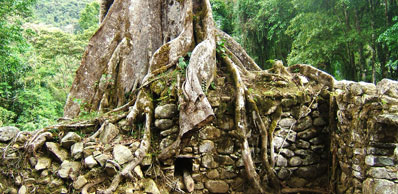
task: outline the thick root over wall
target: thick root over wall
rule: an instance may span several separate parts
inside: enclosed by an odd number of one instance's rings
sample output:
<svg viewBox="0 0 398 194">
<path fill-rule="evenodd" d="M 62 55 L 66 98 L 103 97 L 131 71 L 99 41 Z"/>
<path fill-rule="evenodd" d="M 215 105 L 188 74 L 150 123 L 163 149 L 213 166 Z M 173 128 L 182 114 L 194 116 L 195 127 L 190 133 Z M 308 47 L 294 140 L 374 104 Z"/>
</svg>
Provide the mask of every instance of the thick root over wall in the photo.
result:
<svg viewBox="0 0 398 194">
<path fill-rule="evenodd" d="M 216 28 L 214 24 L 209 0 L 159 1 L 154 0 L 130 1 L 115 0 L 111 4 L 110 9 L 102 12 L 107 13 L 98 31 L 91 40 L 80 67 L 65 108 L 65 120 L 57 125 L 33 132 L 20 132 L 2 151 L 2 166 L 7 166 L 1 179 L 0 192 L 13 192 L 2 187 L 7 184 L 32 192 L 43 193 L 71 193 L 75 192 L 90 193 L 97 191 L 104 194 L 143 191 L 148 193 L 171 192 L 192 192 L 195 188 L 195 179 L 192 175 L 192 168 L 183 170 L 182 181 L 185 185 L 178 184 L 173 173 L 168 173 L 163 164 L 174 164 L 177 160 L 188 161 L 192 159 L 183 154 L 185 146 L 205 127 L 217 126 L 215 112 L 209 100 L 209 90 L 219 91 L 222 86 L 213 86 L 221 69 L 225 70 L 222 74 L 233 83 L 234 87 L 230 97 L 234 100 L 233 107 L 235 137 L 239 140 L 246 178 L 257 193 L 278 193 L 284 190 L 273 169 L 274 161 L 273 133 L 280 116 L 277 111 L 281 107 L 271 110 L 273 121 L 264 121 L 264 112 L 253 96 L 255 82 L 262 78 L 276 82 L 292 82 L 293 76 L 282 66 L 275 66 L 273 72 L 262 71 L 236 41 Z M 164 104 L 175 104 L 174 117 L 169 119 L 178 123 L 174 141 L 161 146 L 159 128 L 163 127 L 156 120 L 155 107 Z M 248 140 L 253 130 L 259 131 L 261 138 L 261 163 L 265 171 L 257 169 Z M 155 16 L 163 17 L 168 16 L 160 22 Z M 140 13 L 148 8 L 150 13 Z M 144 45 L 144 49 L 135 47 Z M 167 25 L 173 21 L 175 25 Z M 25 170 L 34 168 L 30 172 Z"/>
</svg>

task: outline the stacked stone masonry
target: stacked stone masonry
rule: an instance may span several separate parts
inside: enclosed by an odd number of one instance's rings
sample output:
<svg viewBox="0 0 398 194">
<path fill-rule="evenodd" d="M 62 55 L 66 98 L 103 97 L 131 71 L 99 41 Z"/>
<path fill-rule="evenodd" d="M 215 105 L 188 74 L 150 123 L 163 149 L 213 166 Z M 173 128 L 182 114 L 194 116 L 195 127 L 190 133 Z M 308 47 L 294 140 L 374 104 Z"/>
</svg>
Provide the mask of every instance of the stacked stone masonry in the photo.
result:
<svg viewBox="0 0 398 194">
<path fill-rule="evenodd" d="M 301 83 L 299 88 L 283 81 L 271 82 L 266 86 L 265 90 L 253 95 L 259 106 L 261 116 L 272 135 L 272 146 L 268 148 L 268 156 L 273 158 L 272 163 L 273 169 L 284 187 L 295 188 L 308 188 L 335 193 L 393 194 L 398 192 L 398 82 L 385 79 L 376 85 L 362 82 L 337 81 L 332 78 L 326 79 L 291 70 Z M 137 181 L 124 183 L 115 193 L 176 193 L 187 190 L 182 177 L 186 171 L 194 180 L 194 194 L 211 193 L 255 193 L 246 178 L 240 143 L 234 121 L 234 102 L 232 78 L 222 73 L 215 82 L 217 90 L 209 90 L 207 96 L 215 112 L 216 120 L 195 133 L 176 157 L 162 162 L 157 161 L 156 155 L 175 141 L 179 132 L 179 110 L 176 100 L 159 101 L 154 112 L 154 148 L 134 170 Z M 32 172 L 24 171 L 12 179 L 0 178 L 0 193 L 26 193 L 37 187 L 47 189 L 45 193 L 71 193 L 81 191 L 92 179 L 96 179 L 95 175 L 104 171 L 107 176 L 113 176 L 135 155 L 135 151 L 140 147 L 141 125 L 133 129 L 124 126 L 124 119 L 117 124 L 104 124 L 97 139 L 82 138 L 77 132 L 70 132 L 62 135 L 61 139 L 45 143 L 43 150 L 39 150 L 36 155 L 29 158 L 26 168 L 33 168 Z M 263 176 L 266 172 L 261 161 L 260 134 L 252 122 L 249 122 L 249 143 L 257 172 Z M 11 127 L 0 128 L 0 141 L 8 143 L 12 140 L 23 145 L 30 133 L 19 133 L 18 129 Z M 0 162 L 0 166 L 3 170 L 17 157 L 16 153 L 7 154 L 2 152 L 6 159 Z M 164 186 L 154 183 L 158 176 L 167 181 Z M 157 95 L 170 89 L 162 86 Z M 318 69 L 316 73 L 323 75 Z M 9 173 L 1 176 L 8 177 Z"/>
</svg>

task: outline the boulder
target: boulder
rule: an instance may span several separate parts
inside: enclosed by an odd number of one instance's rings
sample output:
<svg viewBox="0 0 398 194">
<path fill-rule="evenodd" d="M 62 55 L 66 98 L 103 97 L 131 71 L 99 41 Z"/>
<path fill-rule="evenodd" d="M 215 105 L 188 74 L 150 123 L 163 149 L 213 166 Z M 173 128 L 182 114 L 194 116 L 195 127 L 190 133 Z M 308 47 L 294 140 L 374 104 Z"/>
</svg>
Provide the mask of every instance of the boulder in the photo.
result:
<svg viewBox="0 0 398 194">
<path fill-rule="evenodd" d="M 20 131 L 18 128 L 10 126 L 6 126 L 8 127 L 0 127 L 0 142 L 7 142 L 13 139 Z"/>
<path fill-rule="evenodd" d="M 210 192 L 215 193 L 227 193 L 229 189 L 229 185 L 224 181 L 220 180 L 208 180 L 207 182 L 206 180 L 205 186 Z"/>
<path fill-rule="evenodd" d="M 89 155 L 91 156 L 86 157 L 84 161 L 85 166 L 87 166 L 89 168 L 93 168 L 97 165 L 98 165 L 97 161 L 95 160 L 93 155 Z"/>
<path fill-rule="evenodd" d="M 71 155 L 75 160 L 76 158 L 76 160 L 81 158 L 83 155 L 84 146 L 83 142 L 78 142 L 74 144 L 71 147 Z"/>
<path fill-rule="evenodd" d="M 38 171 L 42 170 L 47 169 L 51 166 L 51 159 L 46 157 L 41 157 L 39 158 L 38 159 L 36 166 L 35 164 L 35 169 Z"/>
<path fill-rule="evenodd" d="M 77 174 L 79 173 L 81 168 L 81 164 L 80 162 L 72 161 L 65 160 L 61 165 L 59 170 L 58 171 L 58 176 L 65 179 L 68 178 L 72 179 L 73 180 L 75 179 Z"/>
<path fill-rule="evenodd" d="M 59 145 L 59 144 L 51 142 L 46 142 L 46 144 L 45 144 L 48 150 L 49 151 L 61 162 L 62 162 L 68 158 L 68 154 L 67 150 L 66 150 Z"/>
<path fill-rule="evenodd" d="M 158 188 L 156 183 L 151 179 L 144 179 L 143 184 L 144 189 L 144 193 L 159 194 L 160 194 L 160 192 Z"/>
<path fill-rule="evenodd" d="M 87 179 L 83 176 L 79 176 L 73 183 L 73 185 L 74 189 L 78 189 L 77 190 L 81 189 L 84 185 L 88 183 Z"/>
<path fill-rule="evenodd" d="M 123 145 L 119 144 L 116 144 L 113 150 L 113 154 L 114 160 L 116 160 L 120 165 L 124 164 L 129 161 L 132 157 L 132 153 L 129 148 Z"/>
<path fill-rule="evenodd" d="M 156 119 L 155 122 L 155 126 L 160 129 L 163 130 L 170 129 L 173 125 L 174 124 L 172 120 L 170 119 Z"/>
<path fill-rule="evenodd" d="M 209 140 L 204 140 L 204 142 L 203 140 L 199 146 L 199 152 L 202 153 L 213 152 L 214 150 L 214 142 Z"/>
<path fill-rule="evenodd" d="M 116 126 L 111 123 L 108 123 L 104 128 L 104 129 L 100 135 L 100 137 L 99 138 L 102 143 L 107 144 L 111 143 L 112 140 L 119 134 L 119 130 Z"/>
<path fill-rule="evenodd" d="M 170 119 L 174 117 L 178 111 L 177 106 L 174 104 L 168 104 L 161 106 L 157 106 L 155 109 L 155 118 L 158 119 Z"/>
<path fill-rule="evenodd" d="M 61 145 L 64 147 L 69 149 L 72 145 L 76 143 L 81 141 L 82 138 L 77 134 L 74 132 L 70 132 L 66 134 L 61 140 Z"/>
</svg>

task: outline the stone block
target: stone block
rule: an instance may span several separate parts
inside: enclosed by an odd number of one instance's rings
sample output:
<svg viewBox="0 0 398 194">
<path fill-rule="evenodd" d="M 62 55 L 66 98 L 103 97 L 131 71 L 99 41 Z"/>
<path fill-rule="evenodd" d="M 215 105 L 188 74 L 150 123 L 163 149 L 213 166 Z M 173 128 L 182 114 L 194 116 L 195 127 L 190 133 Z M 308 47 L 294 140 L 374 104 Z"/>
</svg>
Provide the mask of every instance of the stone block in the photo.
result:
<svg viewBox="0 0 398 194">
<path fill-rule="evenodd" d="M 177 114 L 178 110 L 176 105 L 174 104 L 168 104 L 161 106 L 157 106 L 155 109 L 155 118 L 158 119 L 170 119 L 174 117 Z"/>
<path fill-rule="evenodd" d="M 215 193 L 227 193 L 229 190 L 229 186 L 225 181 L 219 180 L 209 180 L 205 182 L 205 186 L 210 192 Z"/>
</svg>

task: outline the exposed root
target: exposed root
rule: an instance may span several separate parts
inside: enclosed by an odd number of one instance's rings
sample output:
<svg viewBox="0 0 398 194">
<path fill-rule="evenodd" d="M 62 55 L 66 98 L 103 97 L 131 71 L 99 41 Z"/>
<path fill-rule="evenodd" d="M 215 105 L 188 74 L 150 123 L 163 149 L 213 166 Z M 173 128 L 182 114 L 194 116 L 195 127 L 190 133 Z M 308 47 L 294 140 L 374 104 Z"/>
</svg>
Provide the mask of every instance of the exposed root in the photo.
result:
<svg viewBox="0 0 398 194">
<path fill-rule="evenodd" d="M 232 74 L 234 79 L 236 90 L 235 114 L 235 126 L 237 127 L 238 133 L 240 133 L 242 145 L 242 156 L 244 163 L 246 172 L 249 180 L 255 189 L 259 193 L 267 193 L 260 182 L 260 177 L 256 171 L 255 165 L 252 158 L 248 141 L 247 136 L 247 123 L 245 101 L 245 85 L 242 80 L 239 72 L 235 64 L 227 57 L 222 57 L 227 66 L 229 70 Z"/>
<path fill-rule="evenodd" d="M 139 148 L 135 152 L 135 157 L 119 172 L 115 176 L 112 181 L 111 185 L 105 190 L 100 193 L 105 194 L 110 194 L 114 192 L 117 188 L 124 177 L 134 178 L 132 171 L 136 166 L 140 164 L 147 153 L 151 144 L 151 125 L 153 118 L 153 103 L 146 92 L 140 92 L 139 96 L 134 106 L 127 119 L 131 123 L 137 118 L 138 114 L 144 112 L 146 117 L 145 126 L 145 131 Z"/>
<path fill-rule="evenodd" d="M 313 188 L 315 189 L 307 188 L 283 188 L 281 191 L 281 193 L 300 193 L 304 192 L 311 193 L 317 193 L 326 194 L 330 192 L 320 189 Z"/>
<path fill-rule="evenodd" d="M 245 68 L 246 69 L 250 71 L 263 71 L 246 52 L 240 45 L 240 44 L 236 42 L 233 38 L 224 32 L 218 29 L 217 30 L 217 36 L 222 39 L 226 40 L 226 46 L 230 51 L 234 53 L 234 54 L 243 64 Z"/>
<path fill-rule="evenodd" d="M 48 139 L 52 139 L 53 137 L 51 133 L 49 132 L 43 132 L 45 133 L 41 133 L 34 138 L 30 139 L 32 140 L 28 142 L 29 143 L 25 145 L 29 153 L 33 153 L 35 157 L 36 155 L 36 153 L 39 148 L 41 148 Z"/>
<path fill-rule="evenodd" d="M 251 105 L 253 108 L 252 115 L 253 121 L 258 129 L 259 129 L 261 136 L 261 144 L 262 162 L 266 170 L 268 176 L 266 177 L 270 179 L 272 185 L 279 194 L 280 186 L 280 182 L 270 164 L 268 156 L 268 140 L 269 136 L 268 132 L 266 128 L 266 125 L 262 119 L 257 106 L 252 96 L 247 92 L 247 100 Z M 270 144 L 272 143 L 271 141 Z"/>
<path fill-rule="evenodd" d="M 86 184 L 82 189 L 81 193 L 84 194 L 89 194 L 88 191 L 90 188 L 104 181 L 105 179 L 105 177 L 100 177 L 98 178 L 91 183 Z"/>
</svg>

